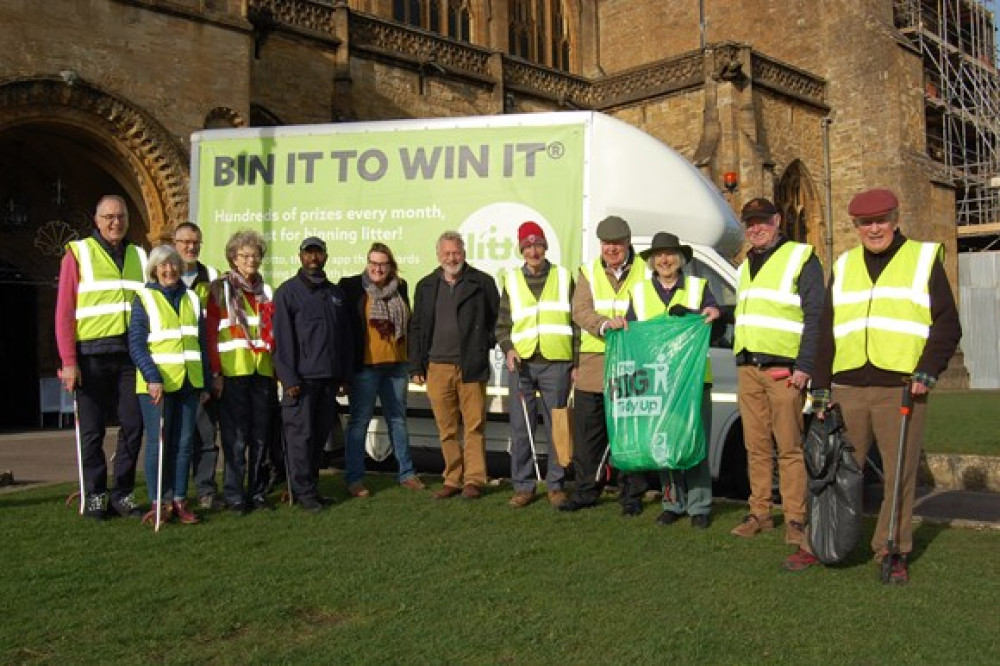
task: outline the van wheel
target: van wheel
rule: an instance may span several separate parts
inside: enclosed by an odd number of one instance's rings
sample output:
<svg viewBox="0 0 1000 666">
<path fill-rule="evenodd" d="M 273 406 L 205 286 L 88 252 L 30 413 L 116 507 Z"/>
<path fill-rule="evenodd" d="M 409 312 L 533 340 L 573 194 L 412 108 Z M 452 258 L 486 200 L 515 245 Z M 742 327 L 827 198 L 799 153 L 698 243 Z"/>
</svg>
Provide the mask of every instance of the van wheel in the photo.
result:
<svg viewBox="0 0 1000 666">
<path fill-rule="evenodd" d="M 743 440 L 741 422 L 737 420 L 730 429 L 726 439 L 718 481 L 719 491 L 715 495 L 741 500 L 748 500 L 750 493 L 750 484 L 748 474 L 746 449 Z"/>
</svg>

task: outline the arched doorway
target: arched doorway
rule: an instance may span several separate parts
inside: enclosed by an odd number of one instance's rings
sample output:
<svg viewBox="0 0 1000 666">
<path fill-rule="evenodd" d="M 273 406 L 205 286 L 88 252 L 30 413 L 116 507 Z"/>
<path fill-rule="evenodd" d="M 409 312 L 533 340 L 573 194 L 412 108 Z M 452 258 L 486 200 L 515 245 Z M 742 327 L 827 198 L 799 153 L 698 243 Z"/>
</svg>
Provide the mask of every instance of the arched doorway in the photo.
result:
<svg viewBox="0 0 1000 666">
<path fill-rule="evenodd" d="M 824 225 L 819 196 L 808 170 L 800 160 L 794 160 L 785 170 L 780 179 L 776 188 L 775 202 L 782 213 L 783 232 L 789 239 L 804 243 L 808 243 L 818 250 L 823 247 Z"/>
<path fill-rule="evenodd" d="M 62 80 L 30 79 L 0 85 L 0 296 L 7 316 L 0 318 L 0 356 L 6 370 L 1 399 L 5 407 L 0 416 L 0 429 L 38 425 L 39 378 L 53 376 L 60 365 L 52 330 L 58 270 L 65 243 L 93 232 L 93 208 L 101 194 L 114 193 L 125 197 L 130 211 L 130 240 L 147 247 L 187 214 L 187 158 L 182 148 L 146 113 L 77 79 L 71 85 Z"/>
</svg>

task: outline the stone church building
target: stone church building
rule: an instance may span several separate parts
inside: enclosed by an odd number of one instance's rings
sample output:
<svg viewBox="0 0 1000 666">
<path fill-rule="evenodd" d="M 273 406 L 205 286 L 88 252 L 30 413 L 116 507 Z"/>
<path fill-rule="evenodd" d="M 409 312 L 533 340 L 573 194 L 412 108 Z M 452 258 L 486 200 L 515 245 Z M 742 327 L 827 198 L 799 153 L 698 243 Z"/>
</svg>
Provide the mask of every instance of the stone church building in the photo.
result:
<svg viewBox="0 0 1000 666">
<path fill-rule="evenodd" d="M 37 422 L 37 379 L 54 374 L 59 364 L 51 327 L 59 260 L 66 242 L 91 232 L 94 203 L 102 193 L 122 193 L 130 204 L 132 240 L 148 246 L 168 237 L 173 225 L 188 218 L 190 133 L 207 128 L 584 109 L 601 111 L 633 124 L 679 151 L 722 189 L 735 211 L 755 195 L 774 198 L 784 211 L 788 236 L 813 243 L 823 262 L 856 242 L 845 207 L 856 191 L 877 186 L 893 188 L 901 197 L 904 230 L 911 236 L 943 242 L 955 276 L 955 186 L 927 151 L 924 76 L 921 55 L 897 27 L 900 2 L 891 0 L 367 0 L 80 0 L 53 2 L 0 0 L 4 47 L 0 55 L 0 293 L 6 311 L 0 326 L 0 356 L 7 370 L 3 427 Z"/>
</svg>

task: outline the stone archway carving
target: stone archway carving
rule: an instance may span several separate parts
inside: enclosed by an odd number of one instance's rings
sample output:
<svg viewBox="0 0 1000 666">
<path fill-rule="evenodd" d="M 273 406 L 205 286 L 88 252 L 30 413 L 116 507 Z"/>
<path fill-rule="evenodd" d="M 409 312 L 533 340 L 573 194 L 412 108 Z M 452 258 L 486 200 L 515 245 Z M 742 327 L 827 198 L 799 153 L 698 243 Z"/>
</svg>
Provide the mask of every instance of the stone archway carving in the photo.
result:
<svg viewBox="0 0 1000 666">
<path fill-rule="evenodd" d="M 189 198 L 188 156 L 184 148 L 151 115 L 129 102 L 104 91 L 80 79 L 46 78 L 17 79 L 0 85 L 0 130 L 28 123 L 61 123 L 76 126 L 105 143 L 125 160 L 137 186 L 148 214 L 150 240 L 169 232 L 175 222 L 187 219 Z"/>
</svg>

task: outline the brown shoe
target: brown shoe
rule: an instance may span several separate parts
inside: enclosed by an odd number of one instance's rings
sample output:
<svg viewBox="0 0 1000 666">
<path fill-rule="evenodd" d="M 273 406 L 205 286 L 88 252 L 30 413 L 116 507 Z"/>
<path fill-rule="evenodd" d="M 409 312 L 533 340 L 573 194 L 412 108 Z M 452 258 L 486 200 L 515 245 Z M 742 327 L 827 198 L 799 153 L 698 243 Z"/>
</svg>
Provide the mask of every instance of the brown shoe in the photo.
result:
<svg viewBox="0 0 1000 666">
<path fill-rule="evenodd" d="M 350 495 L 355 498 L 366 498 L 371 496 L 371 492 L 366 488 L 362 482 L 358 481 L 349 484 L 347 489 Z"/>
<path fill-rule="evenodd" d="M 557 490 L 548 492 L 548 498 L 551 506 L 558 509 L 561 506 L 567 502 L 568 498 L 566 493 L 561 490 Z"/>
<path fill-rule="evenodd" d="M 806 542 L 805 527 L 802 522 L 793 520 L 786 523 L 785 540 L 786 544 L 800 546 L 804 546 Z"/>
<path fill-rule="evenodd" d="M 750 538 L 763 531 L 774 530 L 774 525 L 773 519 L 770 515 L 762 516 L 756 516 L 752 514 L 748 514 L 741 523 L 731 530 L 731 534 L 745 538 Z"/>
<path fill-rule="evenodd" d="M 508 502 L 508 506 L 516 508 L 521 508 L 526 506 L 533 502 L 535 498 L 535 494 L 530 491 L 519 491 L 514 494 Z"/>
<path fill-rule="evenodd" d="M 411 476 L 401 482 L 400 481 L 400 485 L 411 490 L 416 491 L 422 491 L 426 489 L 426 485 L 416 476 Z"/>
<path fill-rule="evenodd" d="M 463 490 L 461 491 L 463 498 L 471 500 L 481 498 L 482 494 L 482 490 L 474 484 L 469 483 L 465 485 Z"/>
<path fill-rule="evenodd" d="M 462 489 L 453 486 L 443 485 L 441 489 L 433 493 L 434 499 L 445 499 L 454 497 L 463 493 Z"/>
</svg>

